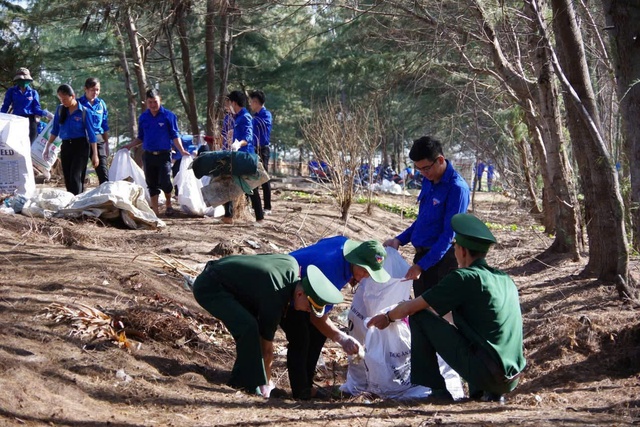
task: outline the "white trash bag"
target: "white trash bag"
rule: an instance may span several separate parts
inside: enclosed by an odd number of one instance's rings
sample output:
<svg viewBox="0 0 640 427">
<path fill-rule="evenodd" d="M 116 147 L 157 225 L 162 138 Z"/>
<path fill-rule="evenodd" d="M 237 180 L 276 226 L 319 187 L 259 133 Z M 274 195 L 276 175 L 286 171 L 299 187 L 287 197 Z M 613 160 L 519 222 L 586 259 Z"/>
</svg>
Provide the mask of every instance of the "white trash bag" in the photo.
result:
<svg viewBox="0 0 640 427">
<path fill-rule="evenodd" d="M 410 267 L 396 249 L 387 247 L 387 256 L 384 263 L 384 267 L 392 277 L 388 282 L 381 284 L 367 278 L 362 280 L 353 298 L 349 318 L 350 335 L 365 345 L 366 352 L 363 360 L 357 361 L 350 359 L 346 382 L 339 389 L 354 395 L 366 392 L 375 394 L 381 397 L 398 399 L 428 397 L 432 391 L 427 387 L 412 385 L 410 379 L 411 337 L 409 325 L 404 319 L 396 321 L 382 331 L 374 327 L 368 330 L 365 325 L 374 315 L 388 311 L 402 301 L 410 298 L 412 281 L 402 279 Z M 460 377 L 439 357 L 440 370 L 444 377 L 449 391 L 456 400 L 464 396 Z"/>
<path fill-rule="evenodd" d="M 117 181 L 122 180 L 127 181 L 131 181 L 144 189 L 147 202 L 150 203 L 150 197 L 145 177 L 144 172 L 136 163 L 130 155 L 130 151 L 127 149 L 120 149 L 114 154 L 109 172 L 109 181 Z"/>
<path fill-rule="evenodd" d="M 178 202 L 182 210 L 187 214 L 197 216 L 213 215 L 213 208 L 208 208 L 205 203 L 201 192 L 202 184 L 201 180 L 197 179 L 194 174 L 192 169 L 193 159 L 191 156 L 183 156 L 181 161 L 179 170 L 174 179 L 174 184 L 177 188 L 178 192 Z"/>
<path fill-rule="evenodd" d="M 29 128 L 29 119 L 11 114 L 0 113 L 0 194 L 21 195 L 27 198 L 34 194 L 36 188 L 30 151 Z"/>
</svg>

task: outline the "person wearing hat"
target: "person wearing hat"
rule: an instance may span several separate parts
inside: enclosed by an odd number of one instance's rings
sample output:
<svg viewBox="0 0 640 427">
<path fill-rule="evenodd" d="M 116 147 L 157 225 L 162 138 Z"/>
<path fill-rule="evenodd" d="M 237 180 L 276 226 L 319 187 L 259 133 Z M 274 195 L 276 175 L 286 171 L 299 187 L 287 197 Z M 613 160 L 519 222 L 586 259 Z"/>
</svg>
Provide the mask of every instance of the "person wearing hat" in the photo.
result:
<svg viewBox="0 0 640 427">
<path fill-rule="evenodd" d="M 349 355 L 358 354 L 361 346 L 354 338 L 339 330 L 329 317 L 330 306 L 323 311 L 313 310 L 313 316 L 306 312 L 294 311 L 291 306 L 280 324 L 288 339 L 287 364 L 288 372 L 293 398 L 305 399 L 317 396 L 319 390 L 313 387 L 313 380 L 319 356 L 327 338 L 341 345 L 344 351 Z M 387 253 L 380 243 L 375 241 L 360 242 L 338 236 L 322 239 L 313 245 L 295 251 L 290 254 L 299 262 L 303 278 L 312 264 L 320 269 L 339 292 L 348 282 L 354 286 L 364 278 L 369 277 L 378 282 L 385 283 L 391 278 L 382 266 Z"/>
<path fill-rule="evenodd" d="M 26 68 L 19 68 L 13 79 L 15 85 L 7 90 L 0 112 L 7 114 L 12 107 L 12 114 L 30 119 L 29 120 L 29 138 L 32 143 L 37 136 L 37 132 L 38 124 L 36 120 L 36 116 L 45 117 L 50 120 L 54 118 L 53 114 L 41 108 L 38 91 L 30 87 L 33 80 L 31 76 L 30 71 Z"/>
<path fill-rule="evenodd" d="M 392 322 L 409 316 L 411 335 L 411 380 L 413 384 L 431 387 L 434 397 L 451 399 L 440 372 L 436 353 L 468 382 L 470 397 L 490 401 L 504 402 L 504 395 L 515 388 L 526 363 L 523 353 L 523 326 L 517 287 L 507 274 L 488 265 L 485 258 L 490 246 L 497 241 L 486 225 L 475 216 L 468 214 L 457 214 L 450 220 L 455 233 L 455 254 L 459 268 L 451 272 L 435 286 L 414 299 L 400 304 L 386 313 L 374 316 L 367 324 L 383 330 Z M 453 315 L 455 327 L 441 317 L 450 311 Z"/>
<path fill-rule="evenodd" d="M 406 280 L 413 280 L 413 290 L 416 297 L 439 282 L 448 272 L 456 268 L 456 261 L 452 244 L 453 232 L 450 219 L 456 214 L 466 212 L 469 202 L 470 189 L 467 183 L 444 156 L 441 142 L 429 136 L 423 136 L 413 142 L 409 155 L 416 169 L 424 177 L 421 190 L 418 197 L 419 211 L 417 218 L 406 230 L 394 238 L 386 240 L 382 245 L 396 248 L 411 243 L 415 249 L 413 264 L 405 275 Z"/>
<path fill-rule="evenodd" d="M 299 265 L 293 256 L 282 254 L 263 254 L 261 255 L 236 255 L 208 262 L 204 270 L 194 281 L 193 292 L 196 301 L 212 315 L 224 323 L 236 342 L 236 358 L 228 385 L 252 394 L 259 394 L 268 398 L 272 388 L 271 381 L 271 366 L 273 358 L 273 339 L 282 317 L 291 305 L 295 310 L 321 312 L 327 304 L 335 304 L 343 301 L 343 296 L 329 281 L 319 269 L 313 266 L 307 267 L 307 275 L 301 279 Z"/>
</svg>

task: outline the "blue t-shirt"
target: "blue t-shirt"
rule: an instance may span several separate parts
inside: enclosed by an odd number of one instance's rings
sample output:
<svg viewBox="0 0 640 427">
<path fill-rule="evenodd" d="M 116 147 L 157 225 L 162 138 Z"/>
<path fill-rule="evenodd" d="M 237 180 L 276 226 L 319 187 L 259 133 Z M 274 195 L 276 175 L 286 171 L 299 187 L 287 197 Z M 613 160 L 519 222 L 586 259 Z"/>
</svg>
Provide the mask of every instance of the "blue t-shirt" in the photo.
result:
<svg viewBox="0 0 640 427">
<path fill-rule="evenodd" d="M 417 263 L 424 271 L 439 262 L 450 247 L 455 234 L 451 225 L 451 218 L 458 213 L 466 213 L 469 202 L 469 186 L 453 167 L 447 159 L 447 169 L 437 184 L 427 179 L 423 179 L 421 192 L 418 197 L 419 205 L 419 211 L 418 216 L 414 223 L 396 238 L 403 244 L 412 243 L 414 247 L 423 247 L 430 248 L 429 252 Z"/>
<path fill-rule="evenodd" d="M 13 86 L 7 90 L 0 112 L 4 113 L 8 113 L 10 106 L 13 106 L 13 110 L 12 114 L 24 117 L 35 115 L 44 117 L 47 115 L 47 111 L 42 109 L 40 105 L 38 92 L 36 90 L 29 87 L 23 93 L 18 86 Z"/>
<path fill-rule="evenodd" d="M 78 102 L 88 109 L 92 111 L 92 123 L 96 134 L 100 134 L 101 135 L 108 131 L 109 131 L 108 118 L 108 113 L 107 109 L 106 104 L 103 100 L 99 98 L 95 98 L 92 106 L 86 96 L 79 97 Z"/>
<path fill-rule="evenodd" d="M 138 139 L 143 140 L 143 149 L 147 151 L 166 151 L 171 150 L 173 140 L 178 137 L 179 132 L 178 129 L 177 118 L 175 114 L 169 110 L 161 106 L 156 116 L 153 116 L 149 110 L 144 111 L 139 118 Z"/>
<path fill-rule="evenodd" d="M 94 143 L 97 141 L 96 136 L 92 122 L 92 112 L 84 107 L 81 103 L 77 102 L 77 108 L 73 113 L 69 114 L 63 124 L 60 123 L 60 115 L 64 107 L 61 104 L 56 110 L 53 121 L 53 125 L 50 134 L 58 137 L 62 140 L 81 138 L 87 138 L 90 143 Z"/>
<path fill-rule="evenodd" d="M 255 153 L 252 117 L 246 108 L 243 108 L 236 114 L 233 131 L 233 139 L 240 141 L 245 140 L 248 144 L 238 150 L 250 153 Z"/>
<path fill-rule="evenodd" d="M 314 265 L 319 268 L 337 289 L 340 290 L 347 284 L 352 277 L 352 274 L 349 262 L 344 258 L 343 251 L 344 244 L 348 239 L 342 235 L 323 239 L 312 245 L 295 251 L 290 253 L 297 261 L 301 268 L 301 277 L 306 277 L 306 273 L 308 265 Z M 331 306 L 327 306 L 327 313 L 331 308 Z"/>
<path fill-rule="evenodd" d="M 272 115 L 266 108 L 262 107 L 253 117 L 252 124 L 253 122 L 253 130 L 255 142 L 255 146 L 268 146 L 270 143 L 270 137 L 272 126 Z"/>
</svg>

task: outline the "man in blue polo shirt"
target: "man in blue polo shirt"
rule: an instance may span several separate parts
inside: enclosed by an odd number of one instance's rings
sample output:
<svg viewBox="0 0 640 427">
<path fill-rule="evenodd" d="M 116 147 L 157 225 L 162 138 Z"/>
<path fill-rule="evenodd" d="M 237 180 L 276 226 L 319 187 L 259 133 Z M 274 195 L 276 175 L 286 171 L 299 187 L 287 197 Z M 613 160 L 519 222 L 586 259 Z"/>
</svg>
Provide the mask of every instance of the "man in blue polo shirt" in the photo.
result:
<svg viewBox="0 0 640 427">
<path fill-rule="evenodd" d="M 27 68 L 19 68 L 13 80 L 16 85 L 7 90 L 0 112 L 8 113 L 11 106 L 12 114 L 30 119 L 29 120 L 29 133 L 30 141 L 33 142 L 37 136 L 37 129 L 38 125 L 36 121 L 35 116 L 47 117 L 50 121 L 54 118 L 53 114 L 41 108 L 39 100 L 39 96 L 38 92 L 30 87 L 33 80 Z"/>
<path fill-rule="evenodd" d="M 343 332 L 330 320 L 328 313 L 332 307 L 328 306 L 326 310 L 313 316 L 306 312 L 295 311 L 291 306 L 281 321 L 281 326 L 288 339 L 287 366 L 293 398 L 308 399 L 317 396 L 317 389 L 313 389 L 313 380 L 318 359 L 327 337 L 340 345 L 347 354 L 358 354 L 361 345 L 353 338 Z M 348 283 L 354 285 L 366 277 L 371 277 L 375 282 L 385 283 L 391 278 L 382 266 L 387 253 L 380 243 L 375 241 L 359 242 L 339 236 L 322 239 L 315 244 L 290 253 L 297 261 L 301 268 L 301 276 L 306 277 L 308 265 L 315 265 L 339 291 Z"/>
<path fill-rule="evenodd" d="M 190 155 L 183 147 L 179 134 L 176 114 L 161 106 L 161 98 L 157 90 L 148 90 L 146 94 L 146 102 L 147 110 L 142 113 L 139 118 L 138 135 L 136 139 L 122 148 L 130 149 L 142 144 L 144 152 L 143 159 L 145 176 L 151 199 L 151 208 L 158 216 L 158 197 L 161 190 L 165 193 L 166 206 L 165 215 L 169 216 L 173 214 L 171 203 L 171 195 L 173 188 L 171 180 L 171 154 L 172 142 L 182 155 Z"/>
<path fill-rule="evenodd" d="M 466 212 L 469 202 L 469 186 L 444 156 L 441 142 L 427 135 L 414 141 L 409 156 L 416 168 L 424 178 L 421 191 L 418 197 L 419 205 L 418 217 L 409 228 L 396 237 L 385 241 L 383 245 L 395 248 L 411 243 L 415 248 L 416 252 L 413 263 L 404 278 L 413 280 L 413 290 L 416 297 L 433 287 L 450 271 L 458 267 L 452 244 L 454 233 L 450 220 L 456 214 Z"/>
<path fill-rule="evenodd" d="M 247 105 L 247 97 L 242 91 L 232 91 L 228 96 L 229 108 L 234 115 L 233 136 L 233 142 L 229 145 L 229 138 L 227 134 L 226 142 L 227 146 L 230 146 L 232 151 L 242 151 L 255 154 L 252 118 L 246 107 Z M 256 218 L 256 224 L 260 225 L 264 218 L 264 214 L 258 190 L 254 189 L 250 197 Z M 228 225 L 233 223 L 233 202 L 228 202 L 224 204 L 225 213 L 222 221 Z"/>
<path fill-rule="evenodd" d="M 266 98 L 264 92 L 260 90 L 255 90 L 250 93 L 249 98 L 250 107 L 254 114 L 252 122 L 257 155 L 258 154 L 266 172 L 268 172 L 268 167 L 270 159 L 270 137 L 272 126 L 272 114 L 264 106 Z M 264 202 L 264 214 L 267 215 L 271 213 L 271 192 L 270 181 L 266 181 L 262 186 Z"/>
</svg>

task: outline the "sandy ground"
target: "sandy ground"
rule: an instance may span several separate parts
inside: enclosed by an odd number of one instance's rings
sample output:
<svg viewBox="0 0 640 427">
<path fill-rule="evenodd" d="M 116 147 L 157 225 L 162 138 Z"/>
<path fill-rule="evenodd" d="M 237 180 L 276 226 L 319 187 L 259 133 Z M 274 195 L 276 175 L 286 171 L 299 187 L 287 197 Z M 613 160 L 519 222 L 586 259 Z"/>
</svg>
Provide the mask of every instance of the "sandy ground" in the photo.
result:
<svg viewBox="0 0 640 427">
<path fill-rule="evenodd" d="M 520 387 L 508 397 L 507 405 L 466 401 L 443 406 L 414 401 L 384 401 L 372 395 L 303 402 L 286 399 L 263 399 L 239 393 L 225 385 L 234 357 L 234 343 L 220 324 L 197 305 L 177 270 L 201 269 L 206 261 L 218 256 L 221 242 L 234 253 L 288 252 L 327 236 L 342 234 L 355 239 L 387 239 L 407 227 L 411 221 L 377 207 L 354 204 L 348 224 L 342 223 L 331 197 L 321 188 L 306 186 L 299 191 L 286 183 L 275 183 L 274 208 L 264 227 L 254 227 L 249 214 L 230 227 L 210 218 L 192 218 L 182 215 L 165 219 L 165 230 L 129 230 L 121 224 L 92 220 L 34 219 L 19 215 L 0 215 L 0 323 L 4 335 L 0 345 L 0 425 L 53 426 L 197 426 L 266 425 L 289 426 L 327 425 L 336 426 L 517 425 L 640 425 L 640 335 L 638 312 L 618 301 L 613 288 L 580 276 L 584 262 L 574 263 L 561 257 L 539 258 L 551 241 L 530 216 L 513 201 L 494 193 L 478 193 L 475 198 L 475 213 L 491 224 L 500 242 L 488 260 L 511 274 L 520 289 L 528 366 Z M 323 355 L 324 368 L 318 370 L 317 384 L 328 389 L 343 382 L 348 362 L 339 347 L 329 343 Z M 275 377 L 279 388 L 288 389 L 283 335 L 276 338 Z M 412 196 L 380 196 L 386 203 L 408 206 L 416 202 Z M 632 274 L 638 275 L 638 259 L 632 259 Z M 337 315 L 348 307 L 348 301 L 332 311 Z M 408 260 L 411 255 L 408 249 L 402 252 Z"/>
</svg>

